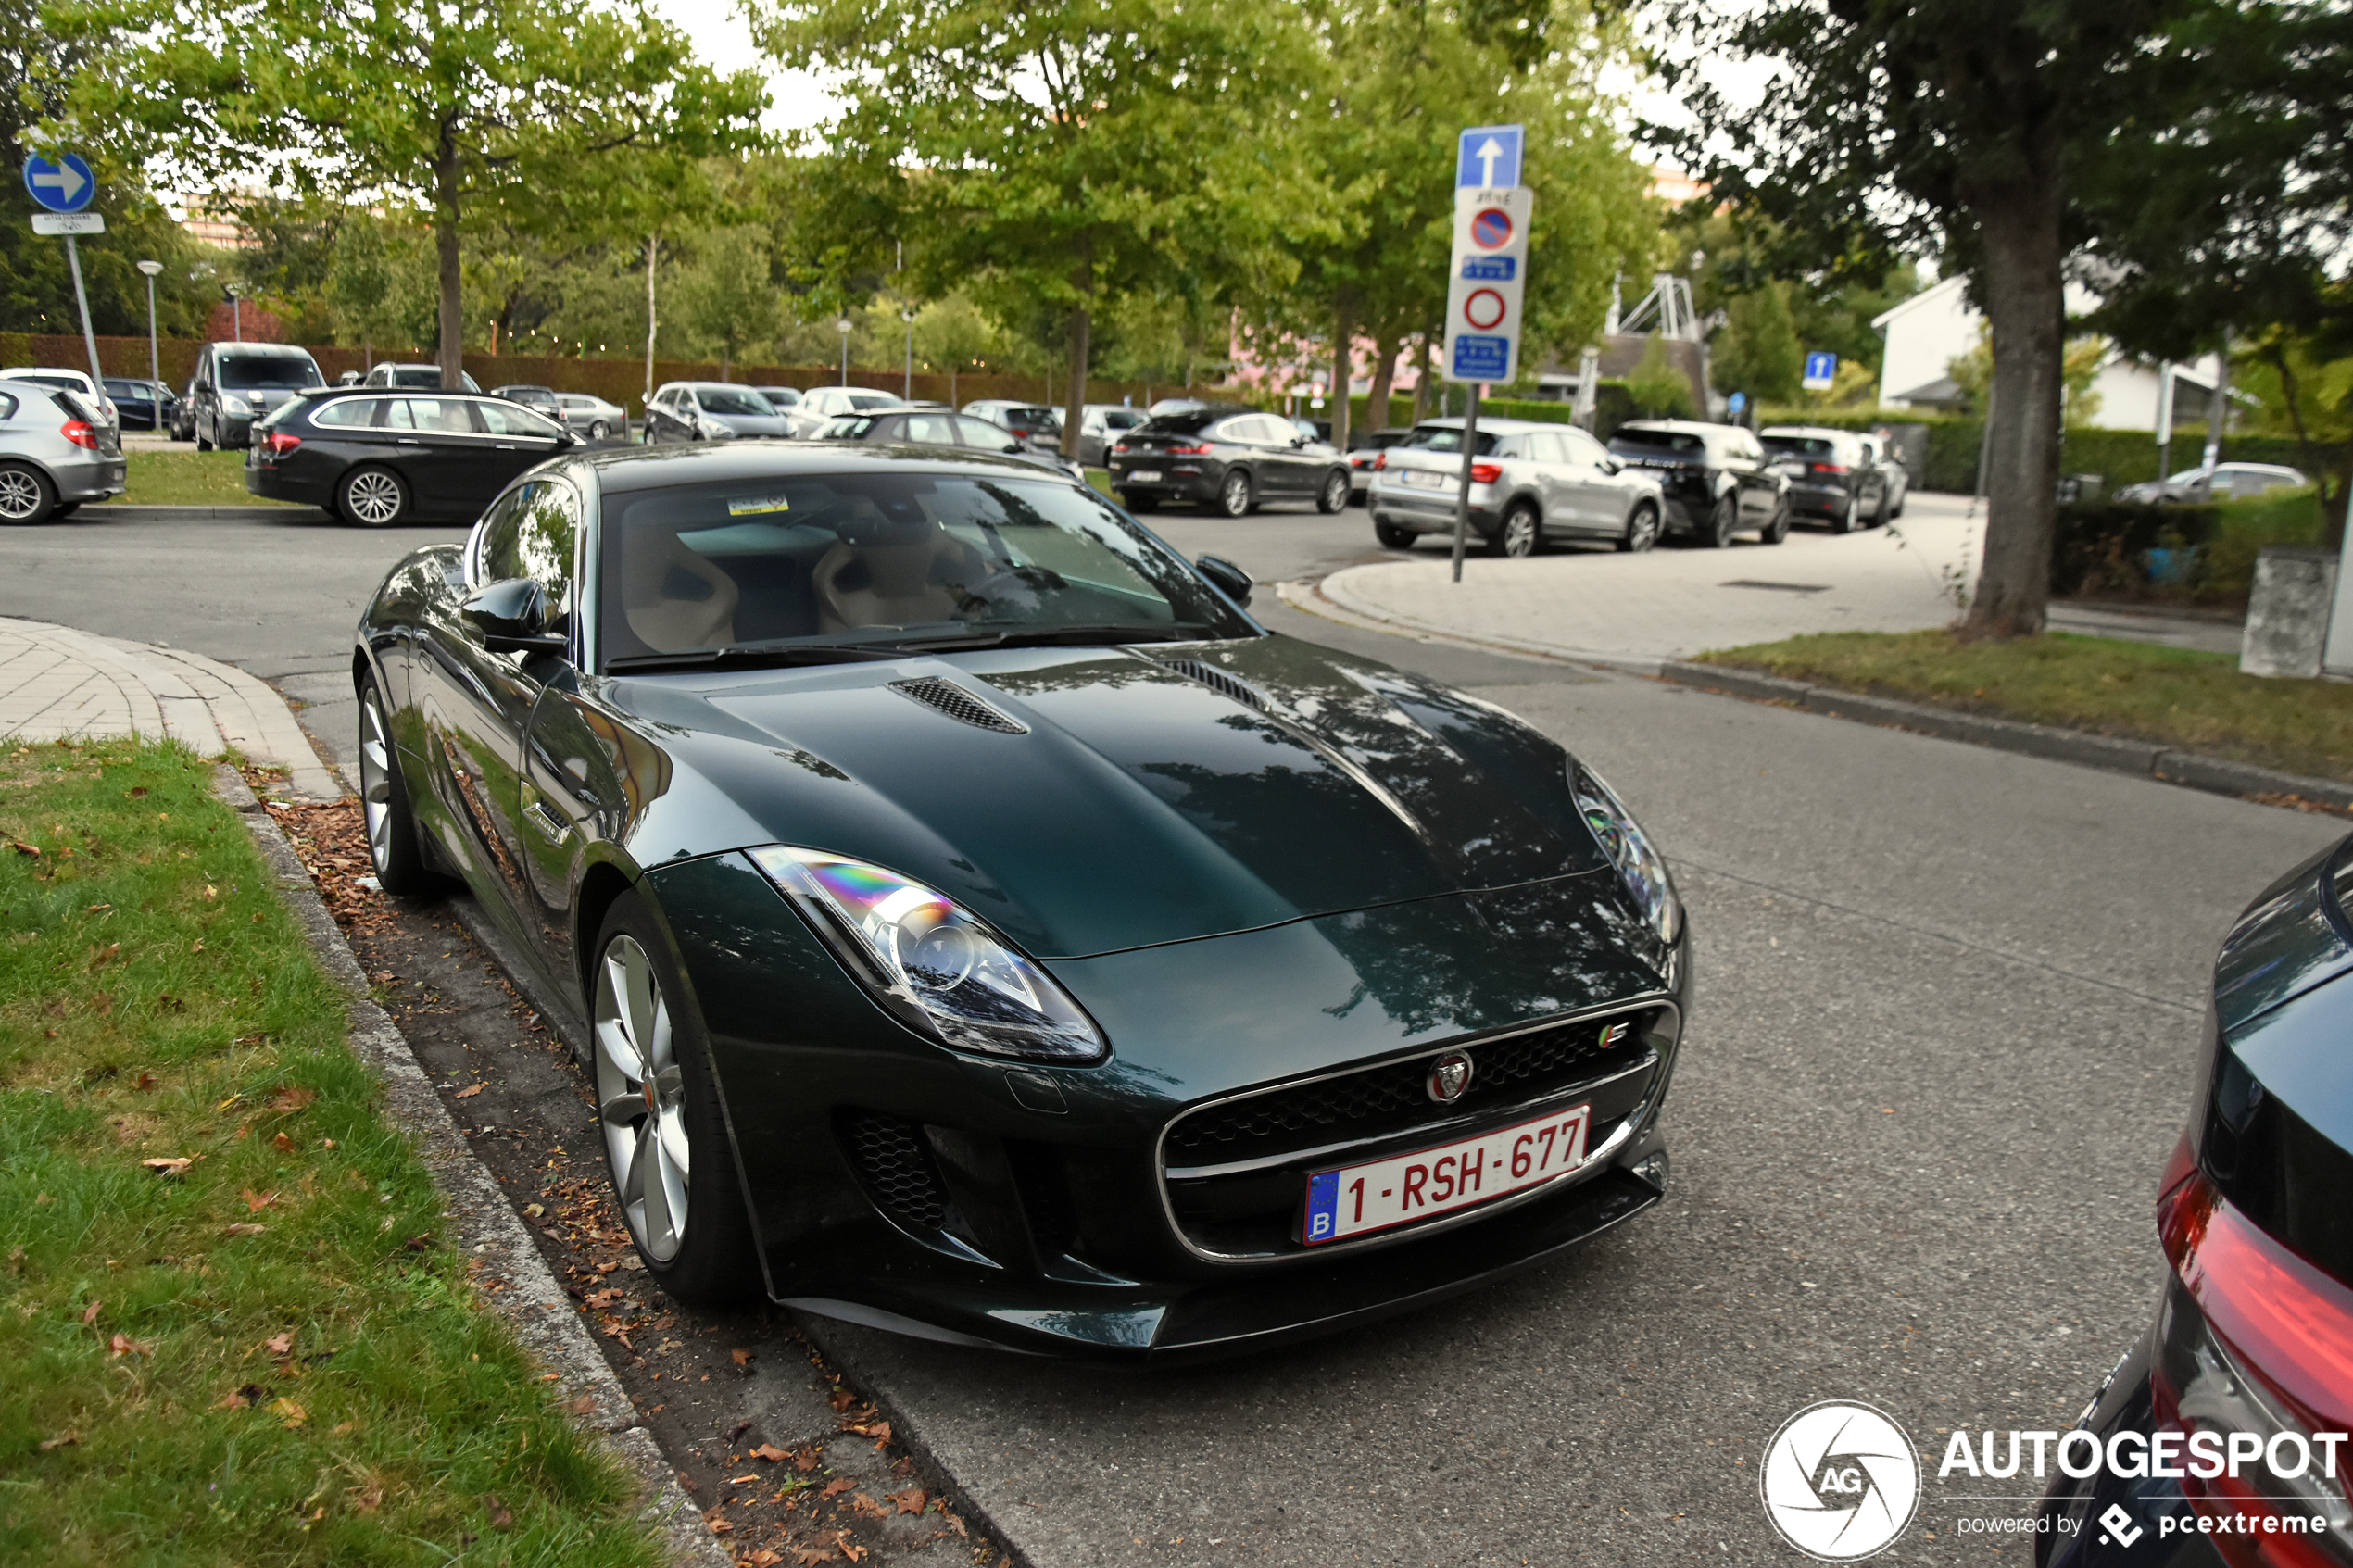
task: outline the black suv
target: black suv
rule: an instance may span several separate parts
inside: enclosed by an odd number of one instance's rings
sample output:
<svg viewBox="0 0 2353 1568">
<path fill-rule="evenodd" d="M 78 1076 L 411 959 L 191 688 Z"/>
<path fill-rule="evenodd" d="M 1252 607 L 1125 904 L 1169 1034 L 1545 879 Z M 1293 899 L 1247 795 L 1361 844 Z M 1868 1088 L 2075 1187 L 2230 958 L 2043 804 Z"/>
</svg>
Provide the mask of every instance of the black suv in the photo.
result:
<svg viewBox="0 0 2353 1568">
<path fill-rule="evenodd" d="M 1069 477 L 1084 478 L 1079 464 L 1054 450 L 1033 448 L 1004 427 L 981 418 L 961 415 L 937 404 L 908 404 L 840 414 L 816 431 L 812 440 L 925 445 L 958 447 L 1006 455 Z"/>
<path fill-rule="evenodd" d="M 1790 502 L 1794 512 L 1825 521 L 1835 534 L 1883 524 L 1891 514 L 1890 477 L 1873 459 L 1862 438 L 1851 433 L 1815 427 L 1774 427 L 1759 432 L 1759 440 L 1780 468 L 1791 477 Z"/>
<path fill-rule="evenodd" d="M 579 442 L 564 428 L 510 399 L 477 394 L 364 386 L 313 391 L 278 408 L 256 427 L 245 470 L 246 488 L 258 496 L 321 507 L 357 526 L 382 527 L 416 521 L 474 521 L 516 475 Z"/>
<path fill-rule="evenodd" d="M 1790 522 L 1789 479 L 1774 468 L 1755 434 L 1740 427 L 1675 420 L 1642 420 L 1620 426 L 1609 440 L 1609 450 L 1627 467 L 1646 470 L 1658 480 L 1666 510 L 1665 532 L 1712 547 L 1724 547 L 1737 532 L 1755 530 L 1762 543 L 1777 545 L 1786 537 Z"/>
<path fill-rule="evenodd" d="M 1312 500 L 1321 513 L 1338 513 L 1348 505 L 1353 481 L 1348 464 L 1337 450 L 1280 416 L 1246 408 L 1214 407 L 1157 416 L 1129 432 L 1110 450 L 1110 481 L 1123 505 L 1135 513 L 1151 510 L 1164 500 L 1189 500 L 1233 519 L 1244 516 L 1265 500 Z"/>
</svg>

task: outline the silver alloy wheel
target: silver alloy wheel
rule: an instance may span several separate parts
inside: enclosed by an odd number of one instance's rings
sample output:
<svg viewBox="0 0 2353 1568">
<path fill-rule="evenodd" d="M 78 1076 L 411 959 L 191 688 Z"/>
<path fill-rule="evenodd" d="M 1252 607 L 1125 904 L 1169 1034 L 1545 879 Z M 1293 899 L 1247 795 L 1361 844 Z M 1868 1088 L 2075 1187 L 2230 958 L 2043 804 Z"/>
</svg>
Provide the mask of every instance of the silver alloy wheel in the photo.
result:
<svg viewBox="0 0 2353 1568">
<path fill-rule="evenodd" d="M 1221 489 L 1221 510 L 1228 518 L 1239 518 L 1248 513 L 1251 498 L 1251 481 L 1246 473 L 1237 471 L 1227 475 Z"/>
<path fill-rule="evenodd" d="M 617 1191 L 633 1235 L 648 1258 L 665 1262 L 678 1254 L 687 1220 L 689 1147 L 685 1117 L 683 1076 L 674 1053 L 671 1018 L 649 957 L 635 938 L 623 933 L 610 942 L 599 961 L 594 1012 L 598 1113 Z"/>
<path fill-rule="evenodd" d="M 27 470 L 12 468 L 0 470 L 0 518 L 14 522 L 29 521 L 39 515 L 44 503 L 43 488 L 38 478 Z"/>
<path fill-rule="evenodd" d="M 1350 499 L 1351 478 L 1344 472 L 1335 472 L 1328 476 L 1325 483 L 1322 510 L 1328 514 L 1335 514 L 1344 509 Z"/>
<path fill-rule="evenodd" d="M 371 687 L 362 702 L 359 771 L 364 818 L 372 863 L 380 879 L 388 870 L 391 828 L 392 759 L 387 730 L 378 700 Z"/>
<path fill-rule="evenodd" d="M 1510 558 L 1524 558 L 1534 554 L 1540 538 L 1540 522 L 1533 509 L 1524 504 L 1514 508 L 1504 520 L 1503 538 L 1504 553 Z"/>
<path fill-rule="evenodd" d="M 346 508 L 357 521 L 371 526 L 379 526 L 394 521 L 401 512 L 403 502 L 398 481 L 381 470 L 364 470 L 346 482 L 344 493 Z"/>
<path fill-rule="evenodd" d="M 604 440 L 610 434 L 610 425 L 604 420 L 599 420 L 591 423 L 588 434 L 592 440 Z"/>
<path fill-rule="evenodd" d="M 1629 553 L 1640 553 L 1650 549 L 1656 544 L 1659 529 L 1658 516 L 1655 509 L 1647 506 L 1638 506 L 1629 521 L 1625 549 Z"/>
</svg>

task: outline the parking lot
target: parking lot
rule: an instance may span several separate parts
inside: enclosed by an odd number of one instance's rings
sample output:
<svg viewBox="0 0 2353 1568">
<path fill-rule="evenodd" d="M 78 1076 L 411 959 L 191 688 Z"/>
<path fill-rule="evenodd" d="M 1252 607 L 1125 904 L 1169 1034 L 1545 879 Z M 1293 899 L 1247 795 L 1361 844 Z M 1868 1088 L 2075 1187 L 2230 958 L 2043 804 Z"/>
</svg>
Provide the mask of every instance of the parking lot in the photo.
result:
<svg viewBox="0 0 2353 1568">
<path fill-rule="evenodd" d="M 1953 1426 L 2063 1428 L 2146 1316 L 2161 1267 L 2149 1212 L 2157 1172 L 2179 1128 L 2208 964 L 2224 924 L 2277 872 L 2338 836 L 2341 822 L 1688 691 L 1621 672 L 1389 636 L 1302 616 L 1262 591 L 1255 606 L 1275 627 L 1416 669 L 1518 711 L 1606 774 L 1665 846 L 1692 913 L 1697 996 L 1667 1123 L 1675 1172 L 1667 1203 L 1562 1262 L 1434 1310 L 1268 1355 L 1170 1374 L 1114 1374 L 935 1347 L 833 1324 L 820 1339 L 1031 1562 L 1522 1563 L 1783 1561 L 1757 1506 L 1759 1447 L 1785 1417 L 1816 1399 L 1865 1398 L 1893 1414 L 1931 1456 Z M 305 516 L 141 522 L 91 508 L 69 524 L 0 533 L 0 612 L 196 649 L 276 682 L 332 748 L 349 750 L 348 627 L 394 556 L 455 530 L 360 533 Z M 1231 555 L 1263 582 L 1390 558 L 1354 508 L 1331 519 L 1294 510 L 1230 521 L 1168 512 L 1153 524 L 1185 552 Z M 2033 1483 L 1942 1483 L 1931 1475 L 1914 1533 L 1890 1555 L 1919 1562 L 2025 1554 L 1954 1535 L 1957 1518 L 2019 1512 Z"/>
</svg>

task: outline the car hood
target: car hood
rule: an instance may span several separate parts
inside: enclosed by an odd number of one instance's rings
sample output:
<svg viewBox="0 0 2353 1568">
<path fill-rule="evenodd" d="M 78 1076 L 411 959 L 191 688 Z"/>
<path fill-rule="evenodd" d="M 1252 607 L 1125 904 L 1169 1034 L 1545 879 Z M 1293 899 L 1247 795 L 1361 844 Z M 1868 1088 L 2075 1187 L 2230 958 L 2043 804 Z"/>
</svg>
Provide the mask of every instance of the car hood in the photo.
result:
<svg viewBox="0 0 2353 1568">
<path fill-rule="evenodd" d="M 663 800 L 644 812 L 631 849 L 642 865 L 773 841 L 822 848 L 915 876 L 980 914 L 1039 958 L 1076 958 L 1240 931 L 1433 897 L 1602 872 L 1608 865 L 1568 794 L 1562 747 L 1497 708 L 1387 669 L 1281 637 L 1140 648 L 1027 649 L 741 675 L 620 679 L 609 693 L 676 762 Z M 943 680 L 994 707 L 1019 733 L 968 723 L 893 686 Z"/>
<path fill-rule="evenodd" d="M 733 431 L 736 435 L 749 437 L 789 435 L 794 428 L 790 420 L 783 415 L 774 416 L 728 415 L 724 416 L 704 415 L 706 421 Z"/>
</svg>

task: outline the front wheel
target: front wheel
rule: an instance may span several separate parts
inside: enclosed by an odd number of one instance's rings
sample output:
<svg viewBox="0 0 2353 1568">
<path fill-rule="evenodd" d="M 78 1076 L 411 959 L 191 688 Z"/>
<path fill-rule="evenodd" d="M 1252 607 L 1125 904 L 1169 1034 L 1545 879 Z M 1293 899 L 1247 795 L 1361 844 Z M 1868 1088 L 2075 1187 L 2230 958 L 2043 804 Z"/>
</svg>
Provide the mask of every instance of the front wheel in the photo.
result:
<svg viewBox="0 0 2353 1568">
<path fill-rule="evenodd" d="M 1835 534 L 1846 534 L 1856 527 L 1859 507 L 1856 498 L 1850 494 L 1842 508 L 1831 521 L 1831 532 Z"/>
<path fill-rule="evenodd" d="M 1509 558 L 1525 558 L 1542 552 L 1544 543 L 1540 518 L 1534 506 L 1526 500 L 1515 503 L 1504 519 L 1500 534 L 1502 553 Z"/>
<path fill-rule="evenodd" d="M 1778 503 L 1772 519 L 1760 533 L 1761 543 L 1775 546 L 1786 540 L 1791 525 L 1791 514 L 1788 503 L 1785 498 Z"/>
<path fill-rule="evenodd" d="M 1655 508 L 1645 504 L 1637 507 L 1629 521 L 1626 532 L 1616 546 L 1622 553 L 1638 553 L 1649 551 L 1655 546 L 1659 535 L 1659 519 Z"/>
<path fill-rule="evenodd" d="M 200 452 L 208 452 L 215 449 L 215 442 L 205 435 L 202 420 L 200 417 L 192 423 L 192 433 L 194 436 L 196 449 Z"/>
<path fill-rule="evenodd" d="M 342 480 L 337 488 L 338 508 L 348 521 L 357 526 L 378 528 L 395 525 L 407 516 L 410 504 L 408 488 L 398 475 L 384 468 L 368 466 L 355 469 Z"/>
<path fill-rule="evenodd" d="M 590 998 L 597 1082 L 597 1113 L 613 1187 L 635 1247 L 655 1279 L 673 1299 L 691 1306 L 719 1305 L 744 1298 L 758 1283 L 753 1239 L 711 1073 L 707 1039 L 651 910 L 634 890 L 615 901 L 598 940 Z"/>
<path fill-rule="evenodd" d="M 1254 486 L 1247 471 L 1236 470 L 1226 475 L 1219 492 L 1217 508 L 1224 517 L 1238 519 L 1248 514 L 1255 505 Z"/>
<path fill-rule="evenodd" d="M 56 490 L 44 473 L 28 464 L 0 463 L 0 524 L 27 525 L 41 523 L 50 516 L 56 503 Z"/>
<path fill-rule="evenodd" d="M 603 441 L 610 436 L 610 427 L 608 422 L 600 420 L 592 422 L 588 431 L 591 441 Z"/>
<path fill-rule="evenodd" d="M 372 863 L 379 884 L 384 891 L 400 897 L 423 897 L 440 889 L 441 880 L 427 864 L 390 734 L 388 717 L 373 676 L 365 679 L 359 690 L 359 766 L 363 815 Z"/>
<path fill-rule="evenodd" d="M 1327 473 L 1317 496 L 1317 511 L 1326 515 L 1337 514 L 1345 508 L 1351 497 L 1352 483 L 1351 475 L 1344 470 L 1335 470 Z"/>
<path fill-rule="evenodd" d="M 1377 520 L 1375 523 L 1376 536 L 1378 543 L 1389 548 L 1409 550 L 1415 548 L 1420 537 L 1416 533 L 1389 521 Z"/>
<path fill-rule="evenodd" d="M 1698 541 L 1706 547 L 1722 548 L 1729 546 L 1738 523 L 1738 506 L 1736 496 L 1728 494 L 1718 499 Z"/>
</svg>

